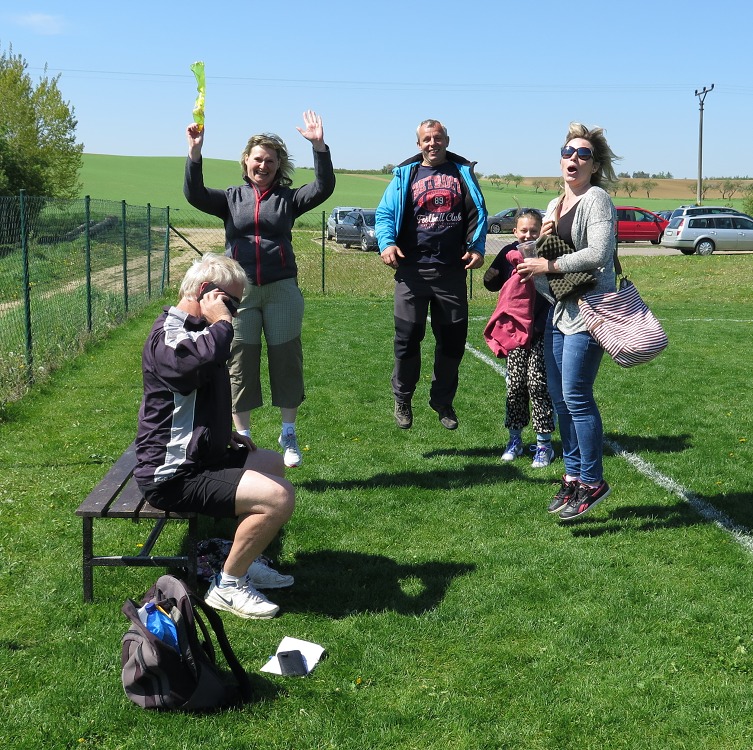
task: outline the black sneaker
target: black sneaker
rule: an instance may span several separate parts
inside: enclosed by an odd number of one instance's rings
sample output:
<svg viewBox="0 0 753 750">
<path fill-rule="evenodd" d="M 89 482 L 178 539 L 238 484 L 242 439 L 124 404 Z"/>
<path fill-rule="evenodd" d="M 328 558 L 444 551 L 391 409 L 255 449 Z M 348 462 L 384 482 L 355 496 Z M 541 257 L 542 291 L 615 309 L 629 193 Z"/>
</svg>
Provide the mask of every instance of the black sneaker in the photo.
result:
<svg viewBox="0 0 753 750">
<path fill-rule="evenodd" d="M 438 404 L 430 400 L 429 403 L 430 407 L 438 413 L 441 424 L 448 430 L 455 430 L 458 426 L 458 421 L 457 416 L 451 404 Z"/>
<path fill-rule="evenodd" d="M 580 484 L 577 493 L 568 503 L 558 517 L 562 520 L 571 520 L 584 514 L 609 495 L 611 490 L 608 484 L 603 480 L 597 487 L 593 488 Z"/>
<path fill-rule="evenodd" d="M 407 429 L 411 428 L 413 419 L 411 403 L 408 401 L 400 401 L 396 399 L 395 402 L 394 415 L 397 425 L 402 429 Z"/>
<path fill-rule="evenodd" d="M 566 481 L 565 476 L 563 475 L 559 491 L 555 495 L 547 509 L 549 513 L 554 514 L 558 513 L 576 496 L 578 489 L 578 480 Z"/>
</svg>

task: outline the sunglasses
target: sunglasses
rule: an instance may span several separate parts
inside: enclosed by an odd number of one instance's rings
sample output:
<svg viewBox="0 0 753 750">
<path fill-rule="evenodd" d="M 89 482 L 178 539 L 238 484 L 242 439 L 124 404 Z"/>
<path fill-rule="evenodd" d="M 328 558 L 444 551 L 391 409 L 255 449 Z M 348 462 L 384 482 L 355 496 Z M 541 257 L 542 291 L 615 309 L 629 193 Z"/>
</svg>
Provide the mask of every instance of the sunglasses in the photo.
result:
<svg viewBox="0 0 753 750">
<path fill-rule="evenodd" d="M 593 158 L 593 151 L 587 147 L 580 147 L 576 148 L 571 146 L 561 148 L 561 157 L 567 159 L 568 159 L 577 154 L 577 157 L 581 160 L 586 161 Z"/>
<path fill-rule="evenodd" d="M 209 282 L 199 296 L 197 300 L 200 300 L 210 291 L 216 290 L 222 293 L 227 299 L 223 301 L 233 317 L 237 312 L 238 307 L 241 303 L 241 299 L 232 295 L 217 285 L 211 282 Z"/>
</svg>

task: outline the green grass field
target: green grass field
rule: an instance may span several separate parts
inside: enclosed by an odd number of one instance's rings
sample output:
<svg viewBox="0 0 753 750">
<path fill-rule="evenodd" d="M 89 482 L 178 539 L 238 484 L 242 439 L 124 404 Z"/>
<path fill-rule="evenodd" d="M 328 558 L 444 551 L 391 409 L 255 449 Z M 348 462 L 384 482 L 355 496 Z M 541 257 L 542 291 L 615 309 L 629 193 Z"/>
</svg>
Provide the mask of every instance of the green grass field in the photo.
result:
<svg viewBox="0 0 753 750">
<path fill-rule="evenodd" d="M 85 154 L 81 178 L 83 184 L 81 194 L 108 200 L 124 200 L 131 205 L 147 205 L 184 209 L 190 209 L 182 193 L 185 159 L 181 157 L 126 157 Z M 317 212 L 324 210 L 328 213 L 335 205 L 353 205 L 376 206 L 388 182 L 388 176 L 338 174 L 336 190 L 333 195 Z M 238 162 L 210 159 L 205 160 L 205 181 L 207 185 L 223 189 L 227 186 L 241 184 L 241 168 Z M 294 185 L 301 185 L 313 180 L 313 169 L 297 169 Z"/>
<path fill-rule="evenodd" d="M 110 200 L 124 200 L 130 204 L 188 209 L 182 190 L 185 159 L 181 157 L 127 157 L 85 154 L 81 177 L 83 184 L 81 195 Z M 389 180 L 388 175 L 356 174 L 337 174 L 337 184 L 334 194 L 314 213 L 329 212 L 335 205 L 350 205 L 376 207 Z M 530 185 L 495 187 L 482 179 L 482 186 L 489 211 L 494 213 L 516 205 L 544 208 L 557 193 L 550 191 L 537 191 Z M 222 188 L 241 183 L 240 166 L 238 162 L 210 159 L 205 161 L 205 180 L 207 185 Z M 678 196 L 647 199 L 644 193 L 636 193 L 630 198 L 623 194 L 614 199 L 617 205 L 634 205 L 655 210 L 693 203 L 694 199 L 689 192 L 678 191 Z M 313 179 L 313 169 L 297 169 L 295 184 L 300 185 Z M 738 208 L 742 207 L 739 197 L 721 204 L 731 203 Z M 704 202 L 710 205 L 720 203 L 719 199 L 710 198 Z"/>
<path fill-rule="evenodd" d="M 566 526 L 544 512 L 563 464 L 532 471 L 529 459 L 502 465 L 504 383 L 480 335 L 496 296 L 477 293 L 456 408 L 462 424 L 455 433 L 444 430 L 426 404 L 432 346 L 425 346 L 425 373 L 416 396 L 414 429 L 398 431 L 391 415 L 392 309 L 390 295 L 308 296 L 304 333 L 308 393 L 298 421 L 305 465 L 289 474 L 297 489 L 297 510 L 274 549 L 281 569 L 297 576 L 294 588 L 274 594 L 282 615 L 270 622 L 248 622 L 223 614 L 231 642 L 245 666 L 256 673 L 286 634 L 323 644 L 328 656 L 307 679 L 255 677 L 258 701 L 245 709 L 207 716 L 147 713 L 127 702 L 120 685 L 120 639 L 128 626 L 119 609 L 126 597 L 140 597 L 161 571 L 111 568 L 95 570 L 95 603 L 84 606 L 81 596 L 81 524 L 73 511 L 133 438 L 140 397 L 140 349 L 159 305 L 126 324 L 0 415 L 0 579 L 3 583 L 0 625 L 0 727 L 5 746 L 17 750 L 76 748 L 139 750 L 152 747 L 290 750 L 337 748 L 491 750 L 727 750 L 753 747 L 753 629 L 751 625 L 753 494 L 753 396 L 747 380 L 753 305 L 745 280 L 753 270 L 753 256 L 630 257 L 624 265 L 669 332 L 670 346 L 655 362 L 627 371 L 605 361 L 596 385 L 608 442 L 605 471 L 614 493 L 592 513 Z M 138 549 L 147 528 L 113 520 L 99 526 L 94 541 L 113 550 Z M 276 411 L 266 406 L 255 414 L 254 437 L 263 446 L 274 446 L 278 429 Z M 183 530 L 177 523 L 163 541 L 164 549 L 180 546 Z M 228 532 L 207 521 L 204 536 Z"/>
</svg>

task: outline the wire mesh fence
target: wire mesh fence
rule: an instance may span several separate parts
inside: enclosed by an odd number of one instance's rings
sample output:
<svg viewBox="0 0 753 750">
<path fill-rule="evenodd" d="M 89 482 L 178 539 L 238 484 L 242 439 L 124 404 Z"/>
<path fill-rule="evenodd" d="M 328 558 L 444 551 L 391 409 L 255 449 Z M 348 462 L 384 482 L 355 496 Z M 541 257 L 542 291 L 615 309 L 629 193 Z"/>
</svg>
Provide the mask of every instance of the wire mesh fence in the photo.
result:
<svg viewBox="0 0 753 750">
<path fill-rule="evenodd" d="M 225 253 L 225 232 L 221 221 L 191 208 L 158 208 L 94 199 L 62 200 L 31 197 L 23 195 L 0 198 L 0 404 L 19 398 L 33 383 L 82 350 L 83 346 L 142 309 L 152 298 L 161 296 L 172 281 L 178 284 L 191 261 L 207 251 Z M 312 212 L 299 218 L 293 231 L 293 246 L 297 262 L 299 284 L 305 296 L 324 295 L 366 298 L 391 296 L 394 289 L 393 272 L 380 261 L 377 253 L 344 247 L 326 238 L 325 212 Z"/>
<path fill-rule="evenodd" d="M 65 360 L 80 352 L 86 342 L 96 338 L 144 306 L 154 294 L 159 295 L 169 281 L 168 210 L 131 206 L 121 202 L 84 199 L 64 200 L 30 197 L 22 195 L 0 199 L 0 402 L 16 399 L 31 385 Z"/>
</svg>

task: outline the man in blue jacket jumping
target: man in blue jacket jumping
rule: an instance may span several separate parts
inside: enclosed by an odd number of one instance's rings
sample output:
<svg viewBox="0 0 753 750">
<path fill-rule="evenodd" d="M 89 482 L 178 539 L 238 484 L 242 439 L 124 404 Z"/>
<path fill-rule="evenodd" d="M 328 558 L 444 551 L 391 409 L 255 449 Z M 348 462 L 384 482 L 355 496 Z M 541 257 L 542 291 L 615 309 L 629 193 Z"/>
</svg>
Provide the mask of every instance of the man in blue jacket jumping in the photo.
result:
<svg viewBox="0 0 753 750">
<path fill-rule="evenodd" d="M 420 376 L 421 356 L 420 345 L 425 335 L 427 317 L 429 313 L 436 344 L 429 404 L 438 414 L 441 424 L 452 431 L 459 424 L 452 404 L 458 387 L 458 374 L 466 343 L 468 325 L 467 270 L 482 267 L 484 259 L 487 213 L 483 196 L 473 170 L 475 164 L 447 150 L 449 139 L 446 128 L 436 119 L 422 121 L 417 130 L 417 142 L 420 152 L 396 167 L 376 212 L 376 234 L 382 261 L 395 270 L 394 341 L 395 362 L 392 377 L 396 422 L 401 429 L 412 427 L 412 398 Z"/>
</svg>

